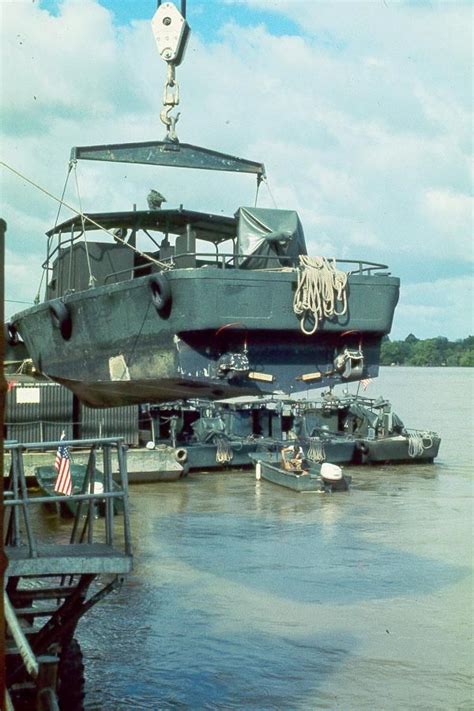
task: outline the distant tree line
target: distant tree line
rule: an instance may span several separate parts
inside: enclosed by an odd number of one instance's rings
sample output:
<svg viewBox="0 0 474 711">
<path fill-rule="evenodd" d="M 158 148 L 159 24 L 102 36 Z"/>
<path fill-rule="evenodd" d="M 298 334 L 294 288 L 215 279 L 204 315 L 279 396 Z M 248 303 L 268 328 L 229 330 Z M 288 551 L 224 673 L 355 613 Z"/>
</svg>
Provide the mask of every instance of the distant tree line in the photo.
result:
<svg viewBox="0 0 474 711">
<path fill-rule="evenodd" d="M 385 365 L 432 366 L 445 366 L 474 367 L 474 336 L 469 336 L 463 340 L 451 341 L 444 337 L 439 337 L 427 339 L 419 339 L 411 333 L 404 341 L 391 341 L 387 336 L 382 343 L 380 364 Z"/>
</svg>

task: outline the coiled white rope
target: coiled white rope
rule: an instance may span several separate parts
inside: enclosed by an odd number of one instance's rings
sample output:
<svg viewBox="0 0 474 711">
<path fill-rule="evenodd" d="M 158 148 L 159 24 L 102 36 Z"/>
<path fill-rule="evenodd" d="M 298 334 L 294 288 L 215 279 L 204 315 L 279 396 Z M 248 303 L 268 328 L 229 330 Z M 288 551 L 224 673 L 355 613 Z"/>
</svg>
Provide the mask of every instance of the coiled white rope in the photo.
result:
<svg viewBox="0 0 474 711">
<path fill-rule="evenodd" d="M 429 449 L 433 444 L 433 437 L 432 433 L 425 431 L 410 431 L 408 434 L 408 453 L 411 458 L 415 458 L 421 456 L 425 450 Z"/>
<path fill-rule="evenodd" d="M 231 461 L 233 457 L 233 453 L 230 445 L 224 438 L 215 437 L 216 449 L 216 461 L 222 464 L 227 463 Z"/>
<path fill-rule="evenodd" d="M 325 455 L 324 444 L 317 438 L 311 437 L 309 438 L 310 444 L 307 454 L 307 459 L 310 461 L 317 462 L 317 463 L 325 461 Z"/>
<path fill-rule="evenodd" d="M 335 260 L 331 261 L 324 257 L 311 257 L 304 255 L 299 256 L 298 280 L 293 305 L 295 314 L 301 317 L 301 330 L 307 335 L 314 334 L 323 318 L 330 318 L 344 315 L 347 310 L 347 295 L 346 290 L 348 274 L 336 268 Z M 308 319 L 313 321 L 313 327 L 308 330 L 305 324 Z M 340 304 L 340 311 L 337 310 L 337 304 Z"/>
</svg>

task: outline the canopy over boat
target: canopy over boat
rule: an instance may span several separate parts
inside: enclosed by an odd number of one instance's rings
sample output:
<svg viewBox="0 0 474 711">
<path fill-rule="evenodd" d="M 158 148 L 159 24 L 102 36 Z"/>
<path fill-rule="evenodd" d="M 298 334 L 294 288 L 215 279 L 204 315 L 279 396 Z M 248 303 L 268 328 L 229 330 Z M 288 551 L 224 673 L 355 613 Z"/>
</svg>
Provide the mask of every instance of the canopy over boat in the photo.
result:
<svg viewBox="0 0 474 711">
<path fill-rule="evenodd" d="M 226 240 L 236 238 L 236 218 L 188 210 L 182 208 L 170 209 L 131 211 L 122 211 L 99 213 L 87 213 L 83 216 L 77 215 L 61 223 L 50 230 L 45 234 L 49 237 L 73 231 L 91 231 L 100 229 L 107 230 L 112 230 L 119 227 L 135 231 L 149 229 L 177 235 L 184 233 L 188 225 L 192 225 L 197 238 L 218 244 Z"/>
</svg>

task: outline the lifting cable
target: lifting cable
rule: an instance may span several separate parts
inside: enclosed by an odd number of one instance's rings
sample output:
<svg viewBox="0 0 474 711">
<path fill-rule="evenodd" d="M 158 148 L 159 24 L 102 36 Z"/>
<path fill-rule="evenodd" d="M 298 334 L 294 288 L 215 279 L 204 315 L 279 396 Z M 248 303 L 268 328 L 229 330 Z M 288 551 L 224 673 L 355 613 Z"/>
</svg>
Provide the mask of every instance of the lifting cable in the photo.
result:
<svg viewBox="0 0 474 711">
<path fill-rule="evenodd" d="M 64 198 L 70 174 L 72 167 L 70 162 L 68 168 L 68 169 L 63 189 L 59 203 L 58 209 L 55 220 L 53 229 L 55 230 L 58 223 L 61 210 L 62 206 L 64 203 Z M 37 293 L 34 300 L 34 304 L 39 304 L 40 300 L 40 294 L 43 282 L 44 277 L 47 270 L 43 268 Z M 49 236 L 47 246 L 47 263 L 49 260 L 49 254 L 52 237 L 53 236 Z"/>
<path fill-rule="evenodd" d="M 92 273 L 88 244 L 86 234 L 85 222 L 80 193 L 78 180 L 77 173 L 77 160 L 73 160 L 75 161 L 70 161 L 69 170 L 71 170 L 72 165 L 74 168 L 74 174 L 77 197 L 79 205 L 80 214 L 81 218 L 82 230 L 85 246 L 85 251 L 87 264 L 89 275 L 89 287 L 94 287 L 96 280 Z M 71 241 L 71 248 L 72 246 L 72 239 Z M 72 257 L 71 259 L 71 265 L 72 263 Z"/>
<path fill-rule="evenodd" d="M 264 182 L 267 188 L 270 197 L 272 201 L 273 205 L 275 209 L 278 209 L 278 207 L 272 192 L 270 188 L 269 182 L 267 177 L 263 177 L 262 179 Z M 257 189 L 257 197 L 258 195 L 258 187 Z"/>
<path fill-rule="evenodd" d="M 66 202 L 63 198 L 59 198 L 48 191 L 44 188 L 27 177 L 5 162 L 0 159 L 0 164 L 29 184 L 60 204 L 60 206 L 64 206 L 80 217 L 84 221 L 93 225 L 110 236 L 116 241 L 129 248 L 148 261 L 156 265 L 162 270 L 168 270 L 172 268 L 172 265 L 162 262 L 147 254 L 127 242 L 122 238 L 88 216 Z"/>
</svg>

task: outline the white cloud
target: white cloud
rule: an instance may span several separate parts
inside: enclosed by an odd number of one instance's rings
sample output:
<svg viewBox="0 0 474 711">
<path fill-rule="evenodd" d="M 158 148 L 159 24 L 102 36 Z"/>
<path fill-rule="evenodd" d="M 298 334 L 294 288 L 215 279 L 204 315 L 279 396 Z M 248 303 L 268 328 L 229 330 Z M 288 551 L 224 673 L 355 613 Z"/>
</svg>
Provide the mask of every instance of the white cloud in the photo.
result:
<svg viewBox="0 0 474 711">
<path fill-rule="evenodd" d="M 430 221 L 437 229 L 441 233 L 449 237 L 449 241 L 445 242 L 447 255 L 454 255 L 466 259 L 473 259 L 473 216 L 474 200 L 472 196 L 458 193 L 445 189 L 427 189 L 423 195 L 422 208 Z"/>
<path fill-rule="evenodd" d="M 469 261 L 472 217 L 469 213 L 471 138 L 471 9 L 464 3 L 411 4 L 387 2 L 322 2 L 248 0 L 245 5 L 259 11 L 257 26 L 240 28 L 237 4 L 234 22 L 217 29 L 212 42 L 206 44 L 194 33 L 178 75 L 181 89 L 181 117 L 177 127 L 180 140 L 266 162 L 271 192 L 261 187 L 262 204 L 296 209 L 300 213 L 310 251 L 348 258 L 365 258 L 397 265 L 392 271 L 406 280 L 409 266 L 423 261 L 439 279 L 465 273 Z M 31 2 L 2 3 L 2 158 L 54 194 L 61 194 L 71 145 L 162 139 L 166 130 L 159 121 L 165 68 L 157 54 L 149 22 L 136 22 L 117 28 L 112 15 L 95 0 L 64 0 L 56 17 Z M 255 187 L 251 177 L 177 172 L 146 167 L 84 163 L 77 166 L 84 209 L 106 210 L 143 205 L 150 186 L 166 194 L 169 206 L 183 204 L 193 208 L 231 213 L 241 204 L 253 203 Z M 16 281 L 7 280 L 7 297 L 25 278 L 19 265 L 43 252 L 42 233 L 54 223 L 58 205 L 4 170 L 1 177 L 4 215 L 9 224 L 7 266 L 12 266 Z M 402 297 L 395 323 L 412 323 L 415 314 L 436 329 L 436 317 L 428 318 L 430 308 L 445 313 L 449 303 L 441 290 L 426 290 L 428 301 L 410 306 Z M 263 23 L 268 9 L 300 25 L 301 36 L 272 36 Z M 451 306 L 459 314 L 469 306 L 464 288 Z M 453 315 L 451 329 L 464 336 L 467 324 Z M 73 183 L 66 194 L 71 203 L 78 205 Z M 22 293 L 32 290 L 26 281 Z"/>
<path fill-rule="evenodd" d="M 474 334 L 473 308 L 474 300 L 474 290 L 472 278 L 468 275 L 455 278 L 441 279 L 415 284 L 409 284 L 402 287 L 399 304 L 397 308 L 392 336 L 395 340 L 405 338 L 409 333 L 413 333 L 419 338 L 445 336 L 452 340 Z"/>
<path fill-rule="evenodd" d="M 10 315 L 32 304 L 38 292 L 41 276 L 40 261 L 44 258 L 44 254 L 34 254 L 27 256 L 7 248 L 5 256 L 7 265 L 5 276 L 5 285 L 7 297 L 7 302 L 5 305 L 5 317 L 7 321 Z M 41 290 L 41 298 L 45 291 Z"/>
</svg>

